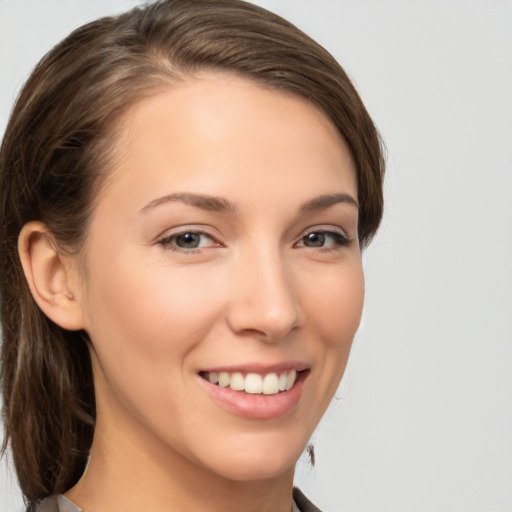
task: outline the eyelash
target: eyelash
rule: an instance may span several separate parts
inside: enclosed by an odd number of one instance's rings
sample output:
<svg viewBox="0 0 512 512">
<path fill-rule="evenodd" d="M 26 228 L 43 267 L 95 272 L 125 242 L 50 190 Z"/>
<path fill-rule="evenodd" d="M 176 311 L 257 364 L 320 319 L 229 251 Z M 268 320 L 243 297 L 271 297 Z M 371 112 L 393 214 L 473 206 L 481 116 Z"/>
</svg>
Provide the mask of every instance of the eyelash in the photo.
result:
<svg viewBox="0 0 512 512">
<path fill-rule="evenodd" d="M 162 246 L 166 250 L 170 250 L 184 254 L 196 254 L 201 253 L 204 248 L 181 248 L 175 245 L 176 240 L 180 237 L 187 235 L 196 235 L 201 237 L 205 237 L 213 242 L 211 247 L 219 247 L 222 245 L 220 243 L 216 242 L 214 238 L 208 233 L 204 231 L 193 229 L 187 229 L 174 234 L 167 235 L 158 240 L 157 243 Z"/>
<path fill-rule="evenodd" d="M 346 235 L 339 231 L 323 229 L 312 229 L 304 234 L 298 241 L 294 243 L 294 247 L 303 247 L 307 249 L 323 252 L 330 252 L 338 250 L 351 244 L 352 240 L 347 237 Z M 203 253 L 204 247 L 192 248 L 181 248 L 175 245 L 178 238 L 189 234 L 208 238 L 213 244 L 205 248 L 223 246 L 218 242 L 208 233 L 204 231 L 191 229 L 187 229 L 173 234 L 164 236 L 157 241 L 157 244 L 161 246 L 166 250 L 190 255 Z M 319 235 L 331 238 L 333 243 L 327 246 L 311 247 L 304 245 L 299 245 L 312 235 Z"/>
<path fill-rule="evenodd" d="M 312 229 L 306 232 L 294 246 L 297 247 L 301 243 L 305 241 L 309 236 L 314 235 L 321 235 L 325 237 L 330 237 L 333 242 L 331 245 L 318 247 L 319 248 L 310 247 L 303 245 L 303 247 L 313 250 L 317 250 L 323 252 L 329 252 L 334 251 L 347 246 L 353 241 L 340 231 L 324 229 Z"/>
</svg>

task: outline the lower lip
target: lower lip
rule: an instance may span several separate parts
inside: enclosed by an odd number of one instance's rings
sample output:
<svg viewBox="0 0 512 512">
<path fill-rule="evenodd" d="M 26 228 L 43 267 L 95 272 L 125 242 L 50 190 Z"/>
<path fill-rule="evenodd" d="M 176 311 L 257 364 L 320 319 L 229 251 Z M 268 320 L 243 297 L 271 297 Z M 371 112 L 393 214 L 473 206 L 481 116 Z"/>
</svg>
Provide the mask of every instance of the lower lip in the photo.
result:
<svg viewBox="0 0 512 512">
<path fill-rule="evenodd" d="M 298 374 L 297 379 L 291 389 L 274 395 L 254 394 L 249 394 L 242 391 L 235 391 L 229 388 L 223 388 L 211 383 L 198 375 L 198 378 L 205 387 L 210 396 L 222 407 L 229 412 L 245 418 L 254 419 L 268 419 L 277 418 L 286 414 L 293 410 L 300 400 L 309 371 L 303 371 Z"/>
</svg>

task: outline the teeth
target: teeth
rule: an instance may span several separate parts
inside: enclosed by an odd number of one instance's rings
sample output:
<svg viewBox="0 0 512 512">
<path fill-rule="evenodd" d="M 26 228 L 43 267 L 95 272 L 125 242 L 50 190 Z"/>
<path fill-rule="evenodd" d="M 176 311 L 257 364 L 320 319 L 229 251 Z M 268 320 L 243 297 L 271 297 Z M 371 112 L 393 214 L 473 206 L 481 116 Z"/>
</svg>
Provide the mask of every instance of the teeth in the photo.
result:
<svg viewBox="0 0 512 512">
<path fill-rule="evenodd" d="M 268 374 L 264 377 L 262 384 L 262 388 L 263 394 L 270 395 L 277 394 L 279 390 L 279 379 L 276 373 Z"/>
<path fill-rule="evenodd" d="M 231 375 L 230 382 L 230 387 L 231 389 L 240 391 L 245 389 L 244 388 L 245 384 L 243 375 L 239 372 L 236 372 Z"/>
<path fill-rule="evenodd" d="M 246 393 L 255 394 L 262 394 L 262 379 L 261 375 L 253 373 L 249 373 L 245 379 L 245 389 Z"/>
<path fill-rule="evenodd" d="M 282 373 L 281 375 L 280 373 L 278 384 L 279 382 L 279 391 L 285 391 L 286 389 L 287 375 L 286 373 Z"/>
<path fill-rule="evenodd" d="M 225 372 L 220 372 L 219 375 L 219 386 L 222 387 L 228 387 L 230 384 L 230 377 L 229 373 Z"/>
<path fill-rule="evenodd" d="M 293 385 L 296 379 L 296 372 L 297 371 L 293 370 L 288 374 L 286 384 L 286 390 L 289 390 Z"/>
<path fill-rule="evenodd" d="M 231 373 L 225 372 L 208 372 L 205 376 L 210 383 L 219 385 L 221 387 L 229 387 L 234 390 L 239 391 L 244 391 L 249 394 L 257 394 L 274 395 L 280 392 L 289 390 L 295 383 L 297 376 L 296 370 L 292 370 L 288 372 L 279 374 L 273 373 L 262 375 L 255 373 L 249 373 L 245 376 L 240 372 L 235 372 Z"/>
</svg>

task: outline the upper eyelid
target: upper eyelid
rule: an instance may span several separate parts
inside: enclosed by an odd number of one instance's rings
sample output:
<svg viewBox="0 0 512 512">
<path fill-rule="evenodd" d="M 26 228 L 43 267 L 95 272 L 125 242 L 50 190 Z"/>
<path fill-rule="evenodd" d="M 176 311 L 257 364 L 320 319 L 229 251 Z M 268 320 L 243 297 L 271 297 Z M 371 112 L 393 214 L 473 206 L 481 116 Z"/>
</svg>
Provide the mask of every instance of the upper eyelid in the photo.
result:
<svg viewBox="0 0 512 512">
<path fill-rule="evenodd" d="M 331 234 L 336 235 L 342 238 L 344 240 L 337 245 L 339 246 L 343 246 L 352 244 L 356 238 L 347 234 L 345 230 L 338 226 L 328 225 L 322 225 L 318 226 L 313 226 L 303 231 L 293 244 L 295 248 L 297 246 L 309 235 L 315 233 L 321 233 L 327 235 Z"/>
<path fill-rule="evenodd" d="M 194 233 L 204 235 L 216 240 L 220 237 L 219 236 L 211 232 L 214 229 L 209 229 L 209 227 L 204 225 L 186 225 L 173 228 L 169 228 L 160 233 L 155 239 L 157 241 L 164 239 L 175 237 L 188 233 Z"/>
<path fill-rule="evenodd" d="M 312 234 L 320 234 L 328 236 L 332 238 L 339 237 L 349 242 L 351 241 L 351 238 L 346 235 L 346 234 L 336 230 L 312 230 L 305 233 L 294 242 L 294 245 L 299 244 L 307 237 Z"/>
<path fill-rule="evenodd" d="M 154 244 L 166 250 L 172 250 L 175 252 L 186 254 L 202 253 L 204 251 L 214 248 L 219 248 L 225 245 L 209 233 L 201 230 L 184 229 L 184 230 L 173 232 L 165 232 L 155 240 Z M 188 233 L 194 233 L 207 238 L 208 242 L 203 247 L 187 248 L 183 248 L 178 245 L 177 238 Z"/>
<path fill-rule="evenodd" d="M 160 246 L 165 250 L 171 250 L 171 245 L 173 251 L 178 253 L 189 254 L 201 253 L 212 248 L 224 247 L 223 243 L 218 241 L 214 236 L 204 231 L 188 229 L 163 235 L 156 239 L 156 245 Z M 188 248 L 180 247 L 176 242 L 177 238 L 188 233 L 193 233 L 202 236 L 206 236 L 210 241 L 207 245 L 202 247 Z"/>
<path fill-rule="evenodd" d="M 312 226 L 304 230 L 300 236 L 299 239 L 309 234 L 317 232 L 328 233 L 336 233 L 345 236 L 346 238 L 350 238 L 346 231 L 342 228 L 338 226 L 330 225 L 319 225 L 315 226 Z"/>
<path fill-rule="evenodd" d="M 192 234 L 196 234 L 201 236 L 205 236 L 210 239 L 215 240 L 215 237 L 207 232 L 194 230 L 186 230 L 180 232 L 165 234 L 161 236 L 158 240 L 166 240 L 180 237 L 181 236 L 191 233 Z"/>
</svg>

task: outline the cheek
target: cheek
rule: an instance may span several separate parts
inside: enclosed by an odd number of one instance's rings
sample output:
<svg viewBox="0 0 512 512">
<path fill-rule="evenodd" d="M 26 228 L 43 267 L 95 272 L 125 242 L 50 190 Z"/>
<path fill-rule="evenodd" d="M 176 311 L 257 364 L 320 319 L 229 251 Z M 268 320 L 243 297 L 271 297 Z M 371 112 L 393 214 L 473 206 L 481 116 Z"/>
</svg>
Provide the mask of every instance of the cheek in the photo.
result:
<svg viewBox="0 0 512 512">
<path fill-rule="evenodd" d="M 359 325 L 364 299 L 364 278 L 360 259 L 355 258 L 351 264 L 339 267 L 324 275 L 322 280 L 318 282 L 315 293 L 309 295 L 307 311 L 309 322 L 310 338 L 317 340 L 315 347 L 316 360 L 320 371 L 318 388 L 320 396 L 316 401 L 321 415 L 326 409 L 338 387 L 347 363 L 353 339 Z"/>
<path fill-rule="evenodd" d="M 345 265 L 330 269 L 319 277 L 313 286 L 305 284 L 304 288 L 309 291 L 302 294 L 307 298 L 306 313 L 314 329 L 321 334 L 322 339 L 328 346 L 333 345 L 339 348 L 351 343 L 353 337 L 359 325 L 364 301 L 364 277 L 360 259 L 355 258 Z"/>
<path fill-rule="evenodd" d="M 94 367 L 98 406 L 106 418 L 135 415 L 145 424 L 149 421 L 154 429 L 162 427 L 173 410 L 183 407 L 179 397 L 189 396 L 191 380 L 182 378 L 184 374 L 189 374 L 194 358 L 189 357 L 201 345 L 222 309 L 221 300 L 213 295 L 220 283 L 216 284 L 217 274 L 211 271 L 209 279 L 193 268 L 174 268 L 164 262 L 159 265 L 142 264 L 143 260 L 132 255 L 120 254 L 110 260 L 110 271 L 100 264 L 92 265 L 88 291 L 88 329 L 97 363 Z"/>
<path fill-rule="evenodd" d="M 202 288 L 196 279 L 191 279 L 179 272 L 168 271 L 159 273 L 135 266 L 129 261 L 116 261 L 116 268 L 114 272 L 101 274 L 91 280 L 93 284 L 88 295 L 92 298 L 89 304 L 89 323 L 93 332 L 102 337 L 103 332 L 108 333 L 111 339 L 109 343 L 115 343 L 119 335 L 128 336 L 124 343 L 130 339 L 149 349 L 165 339 L 166 344 L 177 335 L 177 330 L 186 329 L 192 333 L 201 328 L 202 323 L 198 317 L 201 312 L 208 318 L 208 307 L 213 306 L 207 299 Z M 132 270 L 138 268 L 137 272 Z"/>
<path fill-rule="evenodd" d="M 156 261 L 149 262 L 137 253 L 116 253 L 112 251 L 108 268 L 99 261 L 91 261 L 87 308 L 89 332 L 94 347 L 104 368 L 111 360 L 120 371 L 124 365 L 133 375 L 138 371 L 142 375 L 151 367 L 150 375 L 156 375 L 160 368 L 168 377 L 180 369 L 179 365 L 188 353 L 200 344 L 222 313 L 223 303 L 219 292 L 225 285 L 225 278 L 221 273 L 192 266 L 174 267 L 168 263 L 166 254 L 156 255 Z"/>
</svg>

